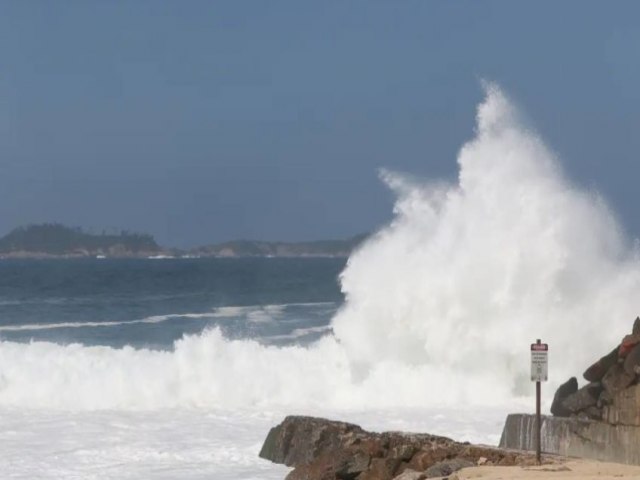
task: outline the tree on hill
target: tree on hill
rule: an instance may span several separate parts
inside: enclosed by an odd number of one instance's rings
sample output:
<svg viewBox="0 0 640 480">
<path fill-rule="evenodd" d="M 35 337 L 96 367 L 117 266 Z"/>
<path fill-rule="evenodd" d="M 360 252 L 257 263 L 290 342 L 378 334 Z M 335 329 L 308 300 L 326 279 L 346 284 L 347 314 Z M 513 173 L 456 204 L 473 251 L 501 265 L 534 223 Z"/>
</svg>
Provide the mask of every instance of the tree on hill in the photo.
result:
<svg viewBox="0 0 640 480">
<path fill-rule="evenodd" d="M 108 250 L 113 247 L 118 246 L 129 252 L 135 253 L 140 252 L 155 252 L 161 249 L 151 235 L 134 233 L 123 231 L 119 234 L 93 234 L 87 233 L 80 228 L 72 228 L 56 223 L 49 223 L 16 228 L 0 240 L 0 252 L 6 253 L 20 251 L 53 254 L 67 254 L 80 251 L 95 252 Z"/>
</svg>

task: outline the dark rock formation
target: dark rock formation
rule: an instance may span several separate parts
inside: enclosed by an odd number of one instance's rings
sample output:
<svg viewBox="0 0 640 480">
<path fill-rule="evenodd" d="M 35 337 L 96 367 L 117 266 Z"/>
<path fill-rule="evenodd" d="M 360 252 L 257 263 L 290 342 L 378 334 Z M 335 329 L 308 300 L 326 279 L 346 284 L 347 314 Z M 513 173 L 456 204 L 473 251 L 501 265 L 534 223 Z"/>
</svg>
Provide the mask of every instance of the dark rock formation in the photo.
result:
<svg viewBox="0 0 640 480">
<path fill-rule="evenodd" d="M 394 432 L 378 433 L 366 432 L 356 425 L 317 418 L 297 416 L 289 416 L 279 425 L 271 429 L 260 452 L 260 457 L 296 468 L 287 475 L 287 480 L 412 480 L 447 475 L 462 468 L 476 464 L 480 461 L 485 464 L 506 465 L 531 464 L 534 460 L 533 455 L 515 453 L 493 448 L 459 443 L 447 438 L 426 434 L 414 434 Z"/>
<path fill-rule="evenodd" d="M 602 384 L 604 388 L 611 396 L 615 396 L 615 394 L 631 385 L 635 379 L 635 375 L 628 374 L 620 364 L 616 364 L 608 370 L 607 374 L 602 378 Z"/>
<path fill-rule="evenodd" d="M 443 461 L 436 464 L 430 467 L 424 472 L 426 478 L 443 477 L 448 476 L 455 472 L 464 468 L 470 467 L 477 464 L 463 458 L 454 458 L 454 459 Z"/>
<path fill-rule="evenodd" d="M 610 422 L 614 419 L 623 418 L 627 422 L 634 418 L 638 418 L 637 426 L 640 426 L 640 415 L 633 414 L 634 408 L 640 412 L 640 398 L 636 404 L 629 403 L 634 401 L 635 395 L 626 391 L 638 383 L 638 377 L 640 373 L 640 316 L 633 322 L 632 333 L 623 337 L 620 344 L 608 354 L 602 357 L 588 368 L 582 376 L 591 383 L 578 390 L 574 377 L 559 387 L 554 397 L 550 413 L 557 417 L 567 417 L 572 416 L 587 420 L 599 420 Z"/>
<path fill-rule="evenodd" d="M 571 377 L 568 381 L 559 386 L 555 394 L 553 400 L 551 407 L 551 412 L 554 416 L 567 417 L 571 415 L 572 411 L 563 405 L 563 401 L 568 397 L 578 391 L 578 383 L 576 377 Z"/>
<path fill-rule="evenodd" d="M 575 414 L 590 407 L 595 407 L 598 399 L 603 389 L 600 383 L 594 382 L 583 387 L 574 393 L 566 397 L 562 402 L 562 406 L 571 413 Z"/>
<path fill-rule="evenodd" d="M 610 353 L 602 357 L 588 368 L 584 373 L 583 376 L 587 381 L 592 382 L 600 381 L 611 367 L 617 363 L 619 346 L 616 346 Z"/>
<path fill-rule="evenodd" d="M 624 361 L 623 367 L 626 373 L 631 376 L 634 376 L 640 373 L 640 343 L 630 350 L 626 357 Z"/>
</svg>

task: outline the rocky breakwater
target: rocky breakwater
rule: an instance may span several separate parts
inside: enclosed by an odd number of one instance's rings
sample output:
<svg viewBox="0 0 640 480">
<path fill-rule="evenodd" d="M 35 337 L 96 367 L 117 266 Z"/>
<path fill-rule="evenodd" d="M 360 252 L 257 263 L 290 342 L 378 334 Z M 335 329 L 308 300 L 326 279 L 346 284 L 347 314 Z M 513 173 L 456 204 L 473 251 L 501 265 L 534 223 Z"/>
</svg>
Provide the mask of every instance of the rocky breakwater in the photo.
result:
<svg viewBox="0 0 640 480">
<path fill-rule="evenodd" d="M 295 468 L 287 475 L 286 480 L 419 480 L 429 478 L 446 477 L 463 468 L 478 465 L 531 465 L 536 461 L 532 455 L 454 441 L 445 437 L 431 435 L 395 432 L 375 433 L 365 431 L 357 425 L 318 418 L 298 416 L 288 416 L 282 423 L 271 429 L 260 452 L 262 458 Z"/>
<path fill-rule="evenodd" d="M 640 318 L 636 318 L 631 333 L 622 338 L 621 343 L 586 369 L 582 376 L 588 383 L 579 389 L 577 379 L 573 377 L 559 387 L 555 394 L 551 408 L 552 415 L 559 417 L 572 417 L 602 421 L 614 425 L 623 425 L 640 426 L 640 386 L 638 382 L 640 371 Z"/>
</svg>

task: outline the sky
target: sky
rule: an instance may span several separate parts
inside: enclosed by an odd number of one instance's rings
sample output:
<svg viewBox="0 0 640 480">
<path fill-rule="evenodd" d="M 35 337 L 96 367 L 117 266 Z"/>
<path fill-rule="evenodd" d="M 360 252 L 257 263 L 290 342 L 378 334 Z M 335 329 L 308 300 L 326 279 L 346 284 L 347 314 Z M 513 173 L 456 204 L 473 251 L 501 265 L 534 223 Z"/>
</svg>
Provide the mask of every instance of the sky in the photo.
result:
<svg viewBox="0 0 640 480">
<path fill-rule="evenodd" d="M 475 108 L 482 99 L 481 78 L 497 82 L 522 109 L 532 125 L 558 155 L 573 182 L 604 195 L 631 236 L 639 236 L 640 158 L 640 2 L 542 1 L 242 1 L 44 1 L 0 0 L 0 236 L 20 225 L 53 221 L 93 229 L 113 228 L 152 233 L 162 245 L 186 247 L 234 239 L 297 240 L 340 238 L 374 230 L 392 218 L 393 196 L 377 177 L 380 167 L 412 174 L 419 178 L 456 180 L 456 155 L 462 144 L 473 136 Z"/>
</svg>

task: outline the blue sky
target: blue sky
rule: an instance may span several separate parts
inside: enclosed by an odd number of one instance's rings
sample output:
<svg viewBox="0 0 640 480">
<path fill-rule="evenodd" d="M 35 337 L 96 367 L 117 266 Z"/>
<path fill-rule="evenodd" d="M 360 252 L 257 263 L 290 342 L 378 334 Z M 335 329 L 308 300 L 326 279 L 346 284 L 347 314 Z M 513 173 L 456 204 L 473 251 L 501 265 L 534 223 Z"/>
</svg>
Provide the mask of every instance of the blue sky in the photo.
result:
<svg viewBox="0 0 640 480">
<path fill-rule="evenodd" d="M 497 82 L 514 98 L 559 157 L 572 180 L 604 194 L 631 235 L 640 234 L 640 217 L 637 213 L 640 171 L 640 6 L 637 2 L 539 1 L 535 2 L 353 1 L 72 1 L 1 1 L 0 15 L 0 235 L 19 225 L 48 221 L 95 228 L 116 227 L 152 233 L 165 245 L 187 246 L 238 238 L 298 240 L 344 237 L 375 228 L 390 219 L 393 198 L 376 176 L 381 166 L 429 178 L 456 178 L 456 151 L 472 136 L 475 107 L 482 97 L 480 77 Z"/>
</svg>

